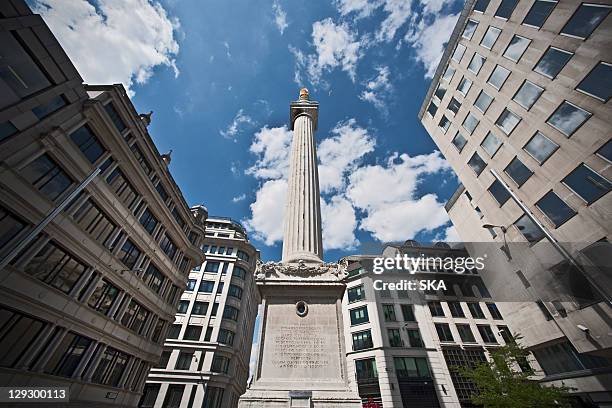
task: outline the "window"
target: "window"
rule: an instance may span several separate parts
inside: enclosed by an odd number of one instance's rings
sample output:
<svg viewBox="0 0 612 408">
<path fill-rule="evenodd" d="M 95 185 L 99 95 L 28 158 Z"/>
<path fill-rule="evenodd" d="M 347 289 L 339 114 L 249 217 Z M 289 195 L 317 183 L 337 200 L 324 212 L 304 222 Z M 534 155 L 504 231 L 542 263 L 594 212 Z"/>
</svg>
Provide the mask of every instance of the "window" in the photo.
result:
<svg viewBox="0 0 612 408">
<path fill-rule="evenodd" d="M 496 65 L 487 82 L 496 89 L 500 90 L 510 74 L 510 70 L 509 70 L 504 67 L 500 65 Z"/>
<path fill-rule="evenodd" d="M 452 97 L 449 103 L 448 108 L 449 110 L 455 114 L 457 114 L 461 106 L 461 104 L 458 100 L 453 97 Z"/>
<path fill-rule="evenodd" d="M 65 99 L 62 95 L 57 95 L 46 102 L 32 109 L 33 114 L 40 120 L 55 112 L 66 105 L 67 103 Z"/>
<path fill-rule="evenodd" d="M 447 86 L 444 84 L 440 83 L 437 88 L 434 94 L 434 95 L 437 99 L 441 101 L 446 93 L 447 89 Z"/>
<path fill-rule="evenodd" d="M 69 377 L 72 375 L 79 364 L 85 352 L 91 344 L 91 340 L 85 337 L 79 335 L 73 332 L 68 332 L 64 337 L 46 365 L 44 371 L 46 373 L 65 377 Z"/>
<path fill-rule="evenodd" d="M 188 308 L 189 304 L 189 300 L 180 300 L 178 306 L 177 313 L 183 313 L 181 314 L 187 313 Z"/>
<path fill-rule="evenodd" d="M 101 278 L 98 282 L 93 292 L 88 301 L 88 305 L 95 310 L 100 312 L 105 315 L 108 313 L 119 293 L 119 289 L 106 280 Z"/>
<path fill-rule="evenodd" d="M 558 1 L 544 0 L 536 0 L 532 6 L 530 10 L 524 19 L 522 24 L 538 28 L 542 27 L 550 14 L 555 7 Z"/>
<path fill-rule="evenodd" d="M 160 388 L 160 384 L 145 384 L 142 397 L 138 405 L 139 408 L 153 408 L 159 392 Z"/>
<path fill-rule="evenodd" d="M 594 202 L 612 189 L 612 183 L 592 170 L 584 164 L 581 164 L 561 181 L 571 189 L 589 204 Z"/>
<path fill-rule="evenodd" d="M 488 190 L 495 199 L 502 207 L 505 203 L 510 197 L 509 193 L 497 179 L 491 185 Z"/>
<path fill-rule="evenodd" d="M 460 302 L 447 302 L 449 308 L 452 316 L 455 317 L 465 317 L 465 315 L 461 306 Z"/>
<path fill-rule="evenodd" d="M 177 249 L 176 245 L 169 237 L 165 232 L 164 234 L 161 241 L 160 242 L 160 247 L 162 250 L 171 260 L 174 259 Z"/>
<path fill-rule="evenodd" d="M 470 313 L 474 319 L 485 319 L 485 316 L 478 302 L 467 302 L 468 309 L 470 310 Z"/>
<path fill-rule="evenodd" d="M 449 83 L 450 83 L 453 77 L 456 70 L 450 66 L 448 66 L 442 78 L 444 80 Z"/>
<path fill-rule="evenodd" d="M 509 19 L 518 3 L 518 0 L 502 0 L 495 14 L 496 17 L 504 18 L 505 19 Z"/>
<path fill-rule="evenodd" d="M 165 320 L 159 319 L 158 319 L 152 333 L 151 338 L 152 341 L 159 344 L 161 339 L 161 335 L 165 327 L 167 322 Z"/>
<path fill-rule="evenodd" d="M 122 171 L 117 167 L 107 178 L 106 180 L 110 187 L 115 193 L 118 197 L 121 202 L 131 209 L 135 204 L 139 196 L 137 192 L 130 183 L 127 179 Z"/>
<path fill-rule="evenodd" d="M 437 301 L 429 301 L 428 304 L 429 309 L 432 316 L 433 317 L 444 317 L 444 312 L 441 303 Z"/>
<path fill-rule="evenodd" d="M 17 133 L 18 130 L 10 121 L 0 122 L 0 141 L 2 141 L 10 136 L 11 136 L 16 133 Z"/>
<path fill-rule="evenodd" d="M 561 31 L 561 34 L 564 34 L 584 39 L 588 37 L 607 16 L 612 6 L 599 4 L 590 4 L 582 3 L 577 10 L 566 24 Z"/>
<path fill-rule="evenodd" d="M 214 281 L 202 280 L 200 283 L 200 285 L 198 291 L 201 292 L 208 293 L 212 293 L 214 286 L 215 282 Z"/>
<path fill-rule="evenodd" d="M 518 62 L 530 44 L 531 40 L 524 37 L 518 35 L 514 35 L 506 49 L 503 56 L 511 61 Z"/>
<path fill-rule="evenodd" d="M 242 288 L 236 285 L 230 284 L 228 292 L 228 295 L 241 300 L 243 291 Z"/>
<path fill-rule="evenodd" d="M 72 216 L 75 222 L 85 231 L 91 235 L 94 240 L 107 248 L 112 250 L 113 238 L 118 228 L 116 224 L 110 220 L 95 202 L 91 199 L 87 199 L 73 214 Z"/>
<path fill-rule="evenodd" d="M 491 104 L 494 98 L 489 95 L 483 90 L 482 90 L 473 105 L 483 113 L 485 113 Z"/>
<path fill-rule="evenodd" d="M 526 80 L 522 85 L 513 98 L 514 101 L 527 110 L 529 110 L 533 105 L 539 98 L 544 90 L 544 89 L 538 86 L 527 80 Z"/>
<path fill-rule="evenodd" d="M 234 340 L 235 334 L 235 333 L 229 330 L 221 328 L 219 331 L 218 338 L 217 337 L 218 342 L 223 344 L 232 345 Z"/>
<path fill-rule="evenodd" d="M 527 152 L 540 164 L 544 163 L 558 148 L 559 146 L 541 133 L 542 132 L 537 132 L 527 144 L 522 148 Z"/>
<path fill-rule="evenodd" d="M 544 233 L 525 213 L 513 224 L 518 228 L 522 235 L 526 238 L 529 243 L 535 243 L 539 241 L 544 237 Z"/>
<path fill-rule="evenodd" d="M 91 163 L 95 163 L 102 155 L 105 151 L 105 149 L 102 145 L 99 140 L 86 124 L 75 131 L 70 136 L 71 140 L 73 141 Z"/>
<path fill-rule="evenodd" d="M 551 375 L 569 372 L 610 366 L 610 361 L 606 358 L 579 353 L 575 349 L 568 340 L 564 340 L 563 342 L 532 350 L 533 354 L 547 376 Z"/>
<path fill-rule="evenodd" d="M 488 49 L 492 49 L 499 36 L 501 32 L 502 31 L 498 28 L 493 26 L 489 26 L 486 32 L 481 41 L 480 45 L 485 48 Z"/>
<path fill-rule="evenodd" d="M 383 304 L 383 312 L 385 320 L 385 321 L 389 322 L 393 322 L 397 321 L 394 305 L 392 304 Z"/>
<path fill-rule="evenodd" d="M 105 105 L 105 109 L 110 118 L 114 125 L 121 134 L 126 127 L 126 126 L 121 117 L 115 108 L 112 102 Z"/>
<path fill-rule="evenodd" d="M 417 348 L 425 347 L 421 337 L 420 333 L 418 329 L 406 329 L 408 336 L 410 347 Z"/>
<path fill-rule="evenodd" d="M 506 344 L 512 343 L 515 341 L 511 333 L 509 328 L 506 326 L 498 326 L 499 333 L 503 339 Z"/>
<path fill-rule="evenodd" d="M 464 96 L 466 96 L 472 84 L 472 81 L 465 77 L 463 77 L 459 84 L 457 88 L 458 92 L 462 94 Z"/>
<path fill-rule="evenodd" d="M 352 335 L 353 351 L 364 350 L 362 349 L 372 348 L 373 344 L 370 330 L 354 333 Z"/>
<path fill-rule="evenodd" d="M 573 53 L 554 47 L 549 47 L 534 68 L 534 71 L 543 75 L 551 79 L 554 79 L 572 57 Z"/>
<path fill-rule="evenodd" d="M 566 101 L 564 101 L 556 110 L 546 122 L 569 138 L 592 114 Z"/>
<path fill-rule="evenodd" d="M 606 160 L 610 162 L 612 162 L 612 140 L 610 140 L 605 144 L 595 153 Z M 0 237 L 0 247 L 2 246 L 1 242 L 3 241 Z M 1 209 L 0 212 L 0 219 L 2 218 L 1 215 Z"/>
<path fill-rule="evenodd" d="M 462 37 L 468 40 L 472 38 L 474 33 L 478 26 L 478 22 L 470 19 L 468 19 L 462 35 Z"/>
<path fill-rule="evenodd" d="M 433 100 L 432 100 L 429 105 L 427 111 L 432 117 L 434 117 L 437 111 L 438 107 Z"/>
<path fill-rule="evenodd" d="M 200 338 L 202 330 L 202 326 L 196 325 L 188 325 L 185 331 L 183 338 L 185 340 L 191 340 L 198 341 Z"/>
<path fill-rule="evenodd" d="M 355 368 L 357 380 L 361 380 L 374 379 L 378 378 L 376 366 L 375 358 L 369 358 L 367 359 L 355 360 Z"/>
<path fill-rule="evenodd" d="M 206 391 L 204 397 L 203 407 L 218 408 L 222 408 L 222 402 L 224 393 L 224 389 L 219 387 L 207 386 Z"/>
<path fill-rule="evenodd" d="M 69 293 L 86 270 L 87 266 L 50 240 L 24 268 L 24 272 L 65 293 Z"/>
<path fill-rule="evenodd" d="M 234 276 L 244 280 L 246 276 L 246 271 L 242 268 L 238 266 L 235 265 L 232 272 L 232 276 Z"/>
<path fill-rule="evenodd" d="M 491 157 L 494 156 L 502 144 L 501 142 L 493 133 L 489 132 L 481 144 L 482 147 Z"/>
<path fill-rule="evenodd" d="M 363 306 L 358 308 L 352 309 L 350 311 L 350 315 L 351 325 L 355 325 L 363 323 L 369 322 L 369 319 L 367 310 L 367 306 Z"/>
<path fill-rule="evenodd" d="M 401 379 L 406 378 L 431 378 L 431 376 L 426 357 L 394 357 L 394 365 L 397 377 Z"/>
<path fill-rule="evenodd" d="M 506 108 L 501 114 L 497 120 L 496 124 L 502 131 L 508 135 L 511 134 L 521 120 L 521 118 Z"/>
<path fill-rule="evenodd" d="M 239 250 L 238 249 L 236 257 L 237 256 L 240 259 L 246 262 L 249 262 L 250 257 L 249 256 L 246 252 Z"/>
<path fill-rule="evenodd" d="M 468 66 L 468 70 L 472 72 L 476 75 L 477 75 L 484 64 L 486 60 L 486 58 L 477 53 L 475 53 L 472 58 Z"/>
<path fill-rule="evenodd" d="M 219 270 L 220 262 L 211 261 L 207 261 L 205 266 L 204 271 L 209 272 L 217 273 Z"/>
<path fill-rule="evenodd" d="M 558 227 L 571 218 L 577 213 L 570 207 L 552 191 L 550 191 L 539 200 L 536 205 L 548 218 L 556 227 Z"/>
<path fill-rule="evenodd" d="M 169 196 L 164 187 L 162 182 L 160 180 L 156 186 L 156 190 L 158 193 L 163 202 L 165 203 L 168 201 L 169 197 Z"/>
<path fill-rule="evenodd" d="M 130 239 L 126 239 L 126 240 L 117 255 L 123 264 L 131 270 L 135 268 L 136 263 L 141 254 L 140 250 Z"/>
<path fill-rule="evenodd" d="M 166 393 L 162 406 L 165 408 L 179 408 L 180 406 L 184 391 L 185 385 L 183 384 L 170 384 Z"/>
<path fill-rule="evenodd" d="M 349 303 L 365 299 L 365 291 L 363 285 L 362 285 L 350 288 L 347 290 L 348 298 Z"/>
<path fill-rule="evenodd" d="M 493 319 L 498 320 L 502 320 L 503 318 L 500 312 L 495 303 L 486 303 L 486 305 Z"/>
<path fill-rule="evenodd" d="M 479 120 L 470 112 L 469 112 L 463 122 L 463 127 L 467 130 L 469 134 L 473 134 L 473 133 L 478 125 L 479 124 Z"/>
<path fill-rule="evenodd" d="M 54 201 L 72 185 L 73 181 L 48 154 L 43 154 L 36 159 L 21 170 L 20 174 L 29 182 L 50 200 Z"/>
<path fill-rule="evenodd" d="M 404 345 L 402 340 L 401 337 L 399 329 L 392 328 L 394 329 L 388 329 L 387 331 L 389 342 L 390 347 L 403 347 Z"/>
<path fill-rule="evenodd" d="M 130 147 L 130 149 L 146 175 L 150 178 L 154 175 L 154 171 L 142 151 L 139 147 L 137 143 L 133 143 Z"/>
<path fill-rule="evenodd" d="M 156 217 L 152 214 L 150 210 L 147 208 L 143 213 L 139 220 L 139 221 L 148 233 L 152 235 L 159 222 Z"/>
<path fill-rule="evenodd" d="M 469 167 L 475 172 L 477 176 L 480 175 L 485 168 L 486 166 L 486 162 L 475 152 L 468 162 Z"/>
<path fill-rule="evenodd" d="M 114 387 L 118 386 L 123 373 L 126 367 L 129 357 L 127 354 L 115 349 L 109 346 L 105 351 L 92 377 L 92 382 L 100 384 L 109 385 Z"/>
<path fill-rule="evenodd" d="M 612 64 L 604 62 L 599 62 L 583 80 L 579 84 L 576 89 L 600 100 L 604 102 L 608 101 L 612 95 Z"/>
<path fill-rule="evenodd" d="M 517 158 L 516 156 L 504 170 L 519 187 L 523 185 L 531 176 L 534 173 L 527 167 Z"/>
<path fill-rule="evenodd" d="M 472 331 L 469 324 L 457 324 L 456 327 L 462 341 L 462 342 L 467 343 L 475 343 L 476 341 Z"/>
<path fill-rule="evenodd" d="M 219 282 L 219 285 L 218 283 L 216 294 L 221 294 L 223 291 L 224 286 L 224 282 Z"/>
<path fill-rule="evenodd" d="M 192 362 L 194 353 L 191 351 L 181 351 L 176 361 L 174 369 L 179 370 L 189 370 Z"/>
<path fill-rule="evenodd" d="M 498 343 L 497 339 L 496 339 L 490 326 L 486 325 L 477 325 L 478 330 L 482 338 L 485 343 L 491 343 L 495 344 Z"/>
<path fill-rule="evenodd" d="M 450 342 L 454 341 L 449 325 L 445 323 L 436 323 L 435 325 L 438 336 L 440 341 L 443 342 Z"/>
<path fill-rule="evenodd" d="M 189 279 L 187 283 L 186 291 L 193 291 L 195 287 L 196 281 L 195 279 Z"/>
<path fill-rule="evenodd" d="M 474 10 L 479 12 L 484 13 L 486 10 L 489 4 L 490 0 L 477 0 L 475 6 L 474 5 Z"/>
<path fill-rule="evenodd" d="M 145 308 L 134 300 L 131 300 L 121 320 L 121 324 L 133 331 L 139 334 L 143 334 L 145 323 L 148 319 L 151 313 Z"/>
<path fill-rule="evenodd" d="M 204 315 L 207 313 L 208 307 L 208 302 L 196 301 L 192 309 L 192 315 Z"/>
<path fill-rule="evenodd" d="M 43 321 L 0 307 L 0 326 L 3 330 L 0 333 L 0 367 L 14 367 L 25 353 L 26 354 L 30 348 L 42 333 L 45 326 Z"/>
<path fill-rule="evenodd" d="M 452 59 L 457 62 L 460 62 L 462 57 L 465 52 L 466 48 L 465 46 L 461 44 L 457 44 L 457 46 L 453 54 Z"/>
<path fill-rule="evenodd" d="M 180 332 L 181 328 L 181 324 L 172 324 L 168 332 L 167 337 L 169 339 L 178 339 Z"/>
<path fill-rule="evenodd" d="M 223 318 L 235 321 L 239 320 L 238 319 L 239 313 L 239 309 L 230 305 L 225 305 L 225 307 L 223 313 Z"/>
<path fill-rule="evenodd" d="M 450 122 L 447 117 L 443 115 L 440 120 L 438 125 L 441 130 L 445 133 L 447 132 L 449 127 L 450 127 Z"/>
<path fill-rule="evenodd" d="M 183 218 L 180 214 L 179 211 L 178 206 L 175 206 L 171 212 L 174 218 L 177 222 L 181 229 L 184 230 L 186 226 L 186 223 Z M 223 252 L 220 252 L 218 253 L 223 254 Z"/>
<path fill-rule="evenodd" d="M 213 328 L 214 327 L 208 326 L 206 332 L 205 331 L 204 341 L 210 341 L 211 339 Z M 212 315 L 214 316 L 216 313 Z M 213 308 L 214 310 L 214 307 Z"/>
<path fill-rule="evenodd" d="M 160 293 L 159 292 L 165 280 L 165 277 L 153 263 L 150 263 L 143 277 L 144 282 L 156 293 Z"/>
<path fill-rule="evenodd" d="M 467 140 L 458 132 L 457 133 L 453 139 L 452 142 L 459 152 L 461 152 L 466 144 L 467 144 Z"/>
<path fill-rule="evenodd" d="M 211 371 L 214 372 L 224 373 L 228 373 L 230 361 L 228 357 L 215 355 L 212 362 Z"/>
<path fill-rule="evenodd" d="M 402 312 L 403 320 L 407 322 L 412 322 L 416 321 L 414 313 L 413 306 L 410 304 L 401 304 L 400 307 Z"/>
</svg>

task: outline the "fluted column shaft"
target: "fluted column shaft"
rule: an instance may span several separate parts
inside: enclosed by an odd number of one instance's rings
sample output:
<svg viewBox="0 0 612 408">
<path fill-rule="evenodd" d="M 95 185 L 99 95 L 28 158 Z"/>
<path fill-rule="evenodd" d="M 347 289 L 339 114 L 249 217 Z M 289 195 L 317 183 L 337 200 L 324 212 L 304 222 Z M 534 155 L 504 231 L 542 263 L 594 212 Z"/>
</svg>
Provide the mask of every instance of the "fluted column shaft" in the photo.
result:
<svg viewBox="0 0 612 408">
<path fill-rule="evenodd" d="M 294 131 L 293 135 L 288 183 L 288 189 L 284 228 L 283 251 L 282 261 L 286 263 L 298 262 L 300 260 L 307 262 L 322 262 L 323 251 L 322 244 L 320 198 L 316 152 L 316 146 L 314 136 L 314 126 L 312 117 L 307 114 L 300 114 L 295 119 L 293 126 Z"/>
</svg>

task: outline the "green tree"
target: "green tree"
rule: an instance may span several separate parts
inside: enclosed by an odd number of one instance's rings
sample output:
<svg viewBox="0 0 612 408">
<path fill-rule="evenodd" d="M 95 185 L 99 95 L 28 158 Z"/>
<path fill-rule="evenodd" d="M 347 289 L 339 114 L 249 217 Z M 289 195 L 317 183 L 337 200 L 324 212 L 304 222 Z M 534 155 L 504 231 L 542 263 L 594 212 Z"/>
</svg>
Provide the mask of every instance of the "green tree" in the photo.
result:
<svg viewBox="0 0 612 408">
<path fill-rule="evenodd" d="M 456 369 L 460 375 L 469 379 L 476 385 L 478 392 L 471 397 L 473 403 L 488 408 L 530 408 L 569 407 L 567 400 L 568 392 L 572 389 L 568 387 L 543 386 L 529 378 L 534 374 L 527 361 L 528 351 L 519 344 L 520 336 L 515 334 L 515 341 L 509 343 L 504 346 L 490 350 L 490 360 L 471 367 L 461 367 Z"/>
</svg>

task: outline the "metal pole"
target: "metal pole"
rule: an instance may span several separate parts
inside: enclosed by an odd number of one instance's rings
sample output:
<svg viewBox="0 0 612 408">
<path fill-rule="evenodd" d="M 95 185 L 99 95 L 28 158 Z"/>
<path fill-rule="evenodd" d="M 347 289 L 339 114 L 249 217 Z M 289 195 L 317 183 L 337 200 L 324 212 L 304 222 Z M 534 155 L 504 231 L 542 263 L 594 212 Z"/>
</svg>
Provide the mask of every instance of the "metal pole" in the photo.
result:
<svg viewBox="0 0 612 408">
<path fill-rule="evenodd" d="M 592 280 L 588 273 L 586 273 L 582 267 L 571 255 L 551 234 L 539 221 L 531 212 L 527 206 L 522 202 L 516 194 L 494 169 L 490 169 L 490 171 L 496 179 L 509 194 L 512 198 L 534 224 L 543 232 L 545 236 L 552 244 L 555 249 L 567 260 L 575 267 L 578 269 L 591 285 L 595 291 L 597 291 L 608 304 L 612 304 L 612 300 L 608 294 L 601 290 L 597 283 Z"/>
<path fill-rule="evenodd" d="M 65 198 L 44 218 L 0 261 L 0 270 L 10 263 L 51 221 L 92 181 L 101 172 L 101 168 L 97 168 L 85 179 Z"/>
</svg>

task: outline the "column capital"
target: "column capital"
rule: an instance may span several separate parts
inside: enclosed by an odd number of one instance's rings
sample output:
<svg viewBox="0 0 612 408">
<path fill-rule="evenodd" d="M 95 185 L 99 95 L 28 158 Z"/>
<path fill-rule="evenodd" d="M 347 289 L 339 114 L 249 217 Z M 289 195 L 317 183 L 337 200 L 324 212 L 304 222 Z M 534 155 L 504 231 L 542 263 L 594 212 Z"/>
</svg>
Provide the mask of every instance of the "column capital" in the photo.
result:
<svg viewBox="0 0 612 408">
<path fill-rule="evenodd" d="M 319 106 L 318 102 L 306 100 L 300 100 L 298 101 L 291 102 L 290 107 L 290 130 L 294 130 L 294 123 L 297 117 L 301 115 L 307 115 L 311 118 L 313 122 L 313 126 L 315 131 L 317 130 L 318 122 L 318 114 Z"/>
</svg>

